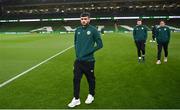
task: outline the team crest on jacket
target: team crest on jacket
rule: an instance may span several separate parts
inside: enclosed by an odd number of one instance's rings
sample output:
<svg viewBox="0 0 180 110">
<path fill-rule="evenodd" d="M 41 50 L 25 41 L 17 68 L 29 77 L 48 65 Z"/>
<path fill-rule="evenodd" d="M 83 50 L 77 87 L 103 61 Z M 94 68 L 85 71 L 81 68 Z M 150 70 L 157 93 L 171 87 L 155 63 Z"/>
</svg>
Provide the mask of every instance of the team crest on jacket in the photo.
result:
<svg viewBox="0 0 180 110">
<path fill-rule="evenodd" d="M 80 33 L 81 32 L 78 32 L 78 36 Z"/>
<path fill-rule="evenodd" d="M 142 31 L 144 29 L 142 26 Z"/>
<path fill-rule="evenodd" d="M 87 31 L 87 35 L 90 35 L 91 33 L 91 31 Z"/>
<path fill-rule="evenodd" d="M 166 31 L 166 27 L 164 30 Z"/>
</svg>

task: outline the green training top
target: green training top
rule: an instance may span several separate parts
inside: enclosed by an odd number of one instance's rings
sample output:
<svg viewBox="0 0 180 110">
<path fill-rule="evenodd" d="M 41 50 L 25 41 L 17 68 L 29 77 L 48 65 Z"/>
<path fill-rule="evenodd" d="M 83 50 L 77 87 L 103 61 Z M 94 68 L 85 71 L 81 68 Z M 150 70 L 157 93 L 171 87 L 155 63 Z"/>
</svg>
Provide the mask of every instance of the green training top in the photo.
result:
<svg viewBox="0 0 180 110">
<path fill-rule="evenodd" d="M 82 61 L 95 61 L 94 54 L 94 52 L 103 47 L 103 45 L 100 34 L 94 26 L 90 25 L 86 26 L 81 26 L 76 29 L 75 34 L 74 42 L 76 55 L 76 59 Z"/>
<path fill-rule="evenodd" d="M 147 36 L 147 30 L 148 30 L 146 26 L 144 25 L 136 25 L 133 30 L 133 37 L 135 41 L 145 40 L 146 42 Z"/>
<path fill-rule="evenodd" d="M 160 43 L 167 43 L 165 42 L 169 43 L 170 39 L 170 31 L 169 27 L 165 26 L 162 27 L 162 26 L 158 28 L 157 31 L 157 36 L 156 37 L 158 45 Z"/>
</svg>

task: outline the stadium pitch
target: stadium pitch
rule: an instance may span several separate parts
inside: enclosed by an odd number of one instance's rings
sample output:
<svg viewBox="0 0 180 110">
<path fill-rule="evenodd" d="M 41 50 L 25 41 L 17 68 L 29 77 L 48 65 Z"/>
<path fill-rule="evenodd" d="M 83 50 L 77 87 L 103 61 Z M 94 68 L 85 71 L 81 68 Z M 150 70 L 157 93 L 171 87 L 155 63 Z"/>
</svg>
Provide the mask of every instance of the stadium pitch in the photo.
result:
<svg viewBox="0 0 180 110">
<path fill-rule="evenodd" d="M 96 65 L 95 69 L 96 79 L 96 91 L 95 100 L 90 106 L 83 103 L 88 93 L 88 85 L 84 76 L 81 82 L 81 90 L 80 97 L 82 102 L 81 106 L 78 106 L 79 109 L 84 108 L 137 108 L 180 108 L 180 67 L 180 33 L 172 33 L 172 36 L 169 47 L 169 55 L 168 63 L 163 63 L 160 65 L 156 65 L 157 47 L 156 43 L 147 42 L 146 51 L 146 63 L 138 63 L 136 48 L 131 33 L 111 33 L 103 35 L 102 37 L 104 45 L 103 49 L 96 53 Z M 73 88 L 72 82 L 73 74 L 73 64 L 75 57 L 74 48 L 71 48 L 62 54 L 58 55 L 47 61 L 23 75 L 17 78 L 11 82 L 1 87 L 0 88 L 0 109 L 6 108 L 13 109 L 17 108 L 38 109 L 45 108 L 52 109 L 67 108 L 67 105 L 74 95 L 72 94 Z M 16 35 L 10 35 L 0 34 L 0 85 L 12 78 L 55 55 L 60 52 L 72 46 L 74 41 L 73 34 L 38 34 Z M 148 41 L 152 38 L 150 33 L 148 37 L 149 37 Z"/>
</svg>

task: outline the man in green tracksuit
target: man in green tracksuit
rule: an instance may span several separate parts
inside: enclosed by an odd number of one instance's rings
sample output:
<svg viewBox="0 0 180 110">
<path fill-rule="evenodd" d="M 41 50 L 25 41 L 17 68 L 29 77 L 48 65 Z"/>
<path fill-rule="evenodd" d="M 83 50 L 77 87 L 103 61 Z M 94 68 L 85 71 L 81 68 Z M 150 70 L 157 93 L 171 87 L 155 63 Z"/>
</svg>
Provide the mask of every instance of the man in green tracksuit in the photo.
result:
<svg viewBox="0 0 180 110">
<path fill-rule="evenodd" d="M 74 77 L 73 81 L 74 91 L 74 97 L 70 103 L 69 102 L 68 107 L 74 107 L 81 104 L 79 97 L 80 87 L 80 83 L 83 73 L 84 73 L 87 79 L 89 86 L 89 93 L 85 102 L 87 104 L 89 104 L 93 102 L 95 93 L 95 85 L 94 66 L 95 63 L 94 52 L 97 52 L 96 51 L 103 47 L 102 41 L 100 35 L 100 34 L 95 27 L 89 24 L 90 22 L 90 14 L 86 12 L 84 13 L 82 13 L 80 17 L 81 19 L 81 25 L 83 26 L 78 27 L 75 32 L 74 44 L 75 44 L 76 59 L 74 63 Z"/>
<path fill-rule="evenodd" d="M 157 44 L 158 50 L 157 60 L 156 64 L 161 64 L 161 59 L 160 61 L 161 57 L 161 53 L 163 47 L 164 50 L 165 56 L 164 58 L 164 62 L 167 62 L 168 52 L 168 46 L 170 39 L 170 33 L 171 33 L 169 28 L 166 26 L 165 27 L 165 22 L 164 21 L 160 21 L 160 26 L 157 30 L 157 37 L 156 38 L 157 42 L 158 46 Z"/>
<path fill-rule="evenodd" d="M 134 27 L 133 32 L 133 37 L 137 48 L 138 58 L 138 62 L 142 61 L 141 60 L 141 58 L 144 63 L 145 59 L 145 45 L 147 38 L 147 27 L 144 25 L 142 25 L 142 20 L 137 20 L 137 25 Z M 142 53 L 142 57 L 141 55 Z"/>
</svg>

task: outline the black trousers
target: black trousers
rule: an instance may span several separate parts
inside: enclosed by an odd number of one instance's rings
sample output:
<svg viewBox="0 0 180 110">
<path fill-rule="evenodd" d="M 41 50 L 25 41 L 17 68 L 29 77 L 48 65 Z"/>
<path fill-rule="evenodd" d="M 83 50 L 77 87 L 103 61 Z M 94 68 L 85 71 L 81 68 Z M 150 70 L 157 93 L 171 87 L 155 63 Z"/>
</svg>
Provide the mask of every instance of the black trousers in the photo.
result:
<svg viewBox="0 0 180 110">
<path fill-rule="evenodd" d="M 73 81 L 74 91 L 74 96 L 77 100 L 79 97 L 80 89 L 80 85 L 81 79 L 84 73 L 86 77 L 88 82 L 89 88 L 89 94 L 93 95 L 94 97 L 95 93 L 95 80 L 94 71 L 94 67 L 95 61 L 87 62 L 89 61 L 82 61 L 76 60 L 74 63 L 74 77 Z"/>
<path fill-rule="evenodd" d="M 142 41 L 135 41 L 135 42 L 137 49 L 138 57 L 141 57 L 141 53 L 143 55 L 145 55 L 145 40 L 140 40 Z"/>
<path fill-rule="evenodd" d="M 168 55 L 168 42 L 164 42 L 166 43 L 158 43 L 158 47 L 157 45 L 158 49 L 158 53 L 157 58 L 159 61 L 161 58 L 162 47 L 164 49 L 165 57 L 169 56 Z"/>
</svg>

